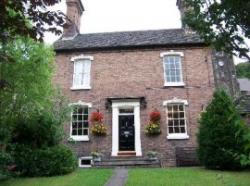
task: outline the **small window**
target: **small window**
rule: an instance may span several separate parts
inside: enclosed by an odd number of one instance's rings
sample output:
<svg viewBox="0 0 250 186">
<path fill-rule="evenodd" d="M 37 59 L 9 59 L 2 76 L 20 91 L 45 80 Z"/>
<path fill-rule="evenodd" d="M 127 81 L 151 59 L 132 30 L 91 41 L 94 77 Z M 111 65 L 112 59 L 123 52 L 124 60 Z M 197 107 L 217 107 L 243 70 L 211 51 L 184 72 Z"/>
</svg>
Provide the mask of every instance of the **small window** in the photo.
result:
<svg viewBox="0 0 250 186">
<path fill-rule="evenodd" d="M 89 89 L 90 87 L 90 78 L 91 60 L 89 59 L 80 59 L 75 61 L 74 62 L 74 69 L 73 80 L 73 84 L 72 89 Z"/>
<path fill-rule="evenodd" d="M 121 108 L 120 110 L 119 108 L 119 113 L 122 114 L 133 114 L 134 113 L 134 109 L 132 108 Z"/>
<path fill-rule="evenodd" d="M 167 117 L 168 135 L 168 139 L 181 139 L 188 138 L 187 133 L 186 124 L 186 120 L 185 107 L 184 103 L 171 103 L 167 104 Z"/>
<path fill-rule="evenodd" d="M 92 165 L 92 157 L 80 157 L 79 160 L 79 167 L 86 168 L 93 166 Z"/>
<path fill-rule="evenodd" d="M 89 130 L 89 123 L 88 119 L 89 115 L 89 110 L 88 106 L 79 105 L 75 105 L 72 107 L 71 122 L 71 138 L 73 138 L 75 140 L 81 141 L 88 140 Z"/>
<path fill-rule="evenodd" d="M 179 55 L 167 55 L 163 57 L 164 65 L 164 72 L 165 82 L 165 86 L 183 86 L 184 84 L 183 82 L 182 71 L 181 56 Z"/>
</svg>

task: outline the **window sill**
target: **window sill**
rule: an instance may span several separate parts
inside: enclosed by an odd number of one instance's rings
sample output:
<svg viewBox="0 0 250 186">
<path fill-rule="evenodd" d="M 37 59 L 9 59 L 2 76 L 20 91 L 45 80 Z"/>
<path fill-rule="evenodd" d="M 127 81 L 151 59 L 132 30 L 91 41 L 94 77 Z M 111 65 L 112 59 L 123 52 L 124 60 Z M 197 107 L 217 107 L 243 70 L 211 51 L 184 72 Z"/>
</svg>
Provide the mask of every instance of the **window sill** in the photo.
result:
<svg viewBox="0 0 250 186">
<path fill-rule="evenodd" d="M 92 88 L 89 86 L 83 86 L 81 87 L 72 87 L 69 89 L 74 90 L 88 90 Z"/>
<path fill-rule="evenodd" d="M 77 141 L 89 141 L 89 136 L 71 136 L 69 140 L 67 141 L 72 141 L 70 140 Z"/>
<path fill-rule="evenodd" d="M 167 87 L 172 87 L 185 86 L 185 83 L 183 82 L 169 83 L 165 82 L 167 83 L 164 83 L 164 86 Z"/>
<path fill-rule="evenodd" d="M 184 139 L 189 139 L 189 136 L 186 134 L 171 134 L 167 136 L 167 139 L 174 139 L 172 140 L 178 139 L 176 140 L 181 139 L 179 140 Z"/>
</svg>

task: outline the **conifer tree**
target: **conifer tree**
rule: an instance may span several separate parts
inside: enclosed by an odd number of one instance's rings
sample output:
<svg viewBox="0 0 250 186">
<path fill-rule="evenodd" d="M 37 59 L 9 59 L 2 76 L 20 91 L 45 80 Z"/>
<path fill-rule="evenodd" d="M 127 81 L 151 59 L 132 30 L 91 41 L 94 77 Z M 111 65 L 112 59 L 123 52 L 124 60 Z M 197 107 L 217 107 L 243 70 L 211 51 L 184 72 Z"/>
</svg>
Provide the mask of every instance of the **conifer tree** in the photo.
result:
<svg viewBox="0 0 250 186">
<path fill-rule="evenodd" d="M 214 94 L 213 98 L 211 102 L 208 106 L 205 112 L 201 113 L 200 124 L 198 135 L 198 154 L 200 161 L 206 168 L 217 169 L 237 169 L 241 167 L 240 160 L 236 158 L 235 154 L 242 154 L 244 151 L 245 142 L 244 137 L 246 133 L 246 126 L 244 122 L 241 118 L 234 105 L 232 99 L 228 96 L 226 92 L 222 90 L 217 90 Z"/>
</svg>

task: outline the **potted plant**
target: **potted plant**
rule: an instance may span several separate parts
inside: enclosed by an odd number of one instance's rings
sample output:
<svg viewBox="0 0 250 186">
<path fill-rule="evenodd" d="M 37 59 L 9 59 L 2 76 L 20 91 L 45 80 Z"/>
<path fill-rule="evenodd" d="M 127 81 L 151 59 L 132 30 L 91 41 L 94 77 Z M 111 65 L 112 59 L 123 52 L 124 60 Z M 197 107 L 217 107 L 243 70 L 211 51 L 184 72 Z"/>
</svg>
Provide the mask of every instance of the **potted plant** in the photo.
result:
<svg viewBox="0 0 250 186">
<path fill-rule="evenodd" d="M 104 123 L 103 122 L 103 114 L 98 111 L 97 112 L 93 112 L 91 115 L 91 116 L 90 120 L 93 126 L 91 129 L 93 135 L 98 136 L 105 136 L 107 133 L 107 129 Z"/>
<path fill-rule="evenodd" d="M 94 162 L 100 162 L 103 155 L 102 153 L 95 151 L 90 153 L 92 154 L 91 155 Z"/>
<path fill-rule="evenodd" d="M 152 113 L 151 111 L 149 118 L 150 116 L 150 120 L 145 129 L 145 133 L 148 135 L 157 135 L 161 133 L 160 124 L 161 115 L 160 112 L 155 109 Z"/>
<path fill-rule="evenodd" d="M 147 157 L 151 160 L 157 160 L 157 158 L 158 152 L 154 151 L 148 151 L 147 153 Z"/>
</svg>

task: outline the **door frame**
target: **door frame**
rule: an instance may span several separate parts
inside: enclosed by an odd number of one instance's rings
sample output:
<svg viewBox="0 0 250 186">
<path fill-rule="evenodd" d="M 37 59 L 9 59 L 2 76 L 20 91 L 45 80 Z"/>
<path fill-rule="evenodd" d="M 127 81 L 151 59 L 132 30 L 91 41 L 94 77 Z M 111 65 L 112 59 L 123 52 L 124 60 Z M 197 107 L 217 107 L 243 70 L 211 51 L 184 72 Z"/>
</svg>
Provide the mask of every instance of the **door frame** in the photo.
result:
<svg viewBox="0 0 250 186">
<path fill-rule="evenodd" d="M 135 148 L 136 156 L 142 156 L 141 147 L 141 139 L 140 134 L 141 136 L 140 127 L 140 103 L 139 101 L 129 102 L 125 102 L 123 99 L 123 102 L 115 101 L 112 102 L 112 149 L 111 156 L 118 156 L 119 148 L 119 109 L 122 108 L 131 108 L 131 106 L 134 110 L 134 121 L 135 139 Z"/>
</svg>

